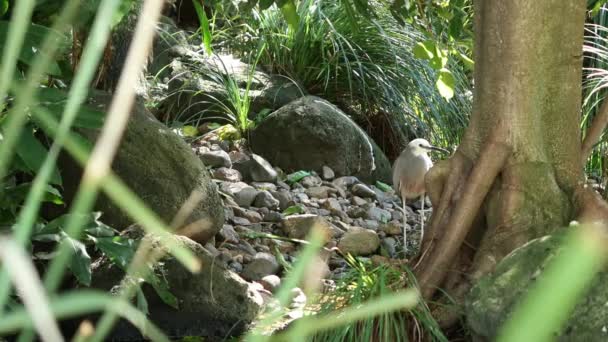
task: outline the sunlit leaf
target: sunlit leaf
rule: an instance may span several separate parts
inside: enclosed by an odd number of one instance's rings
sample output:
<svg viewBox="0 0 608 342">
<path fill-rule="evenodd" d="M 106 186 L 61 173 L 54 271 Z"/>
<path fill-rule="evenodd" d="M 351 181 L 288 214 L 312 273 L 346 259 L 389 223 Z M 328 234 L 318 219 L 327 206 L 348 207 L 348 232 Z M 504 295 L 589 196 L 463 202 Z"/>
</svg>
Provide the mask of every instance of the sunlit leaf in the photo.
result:
<svg viewBox="0 0 608 342">
<path fill-rule="evenodd" d="M 436 83 L 436 86 L 440 93 L 442 97 L 448 100 L 454 96 L 454 90 L 455 82 L 454 78 L 452 74 L 449 70 L 444 68 L 440 70 L 438 79 Z"/>
<path fill-rule="evenodd" d="M 281 11 L 284 17 L 291 28 L 291 29 L 296 30 L 298 26 L 299 20 L 299 18 L 296 7 L 293 0 L 288 0 L 284 2 L 284 4 L 280 6 Z"/>
<path fill-rule="evenodd" d="M 390 191 L 393 188 L 387 184 L 380 181 L 376 181 L 375 186 L 379 189 L 384 192 Z"/>
<path fill-rule="evenodd" d="M 430 41 L 425 41 L 427 42 L 417 42 L 413 50 L 414 56 L 419 59 L 430 59 L 434 58 L 435 45 L 434 42 Z"/>
<path fill-rule="evenodd" d="M 136 247 L 136 242 L 133 240 L 120 237 L 102 237 L 97 239 L 96 247 L 104 253 L 111 261 L 122 269 L 126 271 L 128 266 L 134 255 Z"/>
<path fill-rule="evenodd" d="M 157 276 L 154 272 L 150 272 L 146 280 L 155 290 L 155 291 L 159 296 L 164 303 L 178 310 L 178 301 L 176 297 L 170 292 L 168 283 L 165 278 L 161 276 Z"/>
<path fill-rule="evenodd" d="M 181 129 L 183 136 L 188 137 L 196 137 L 198 134 L 199 133 L 197 128 L 193 126 L 189 125 L 185 125 L 187 126 L 183 126 Z"/>
<path fill-rule="evenodd" d="M 301 214 L 305 212 L 303 207 L 299 205 L 294 205 L 287 208 L 283 211 L 283 214 L 286 216 L 297 214 Z"/>
<path fill-rule="evenodd" d="M 200 3 L 196 0 L 192 0 L 200 23 L 200 27 L 202 34 L 203 42 L 205 47 L 205 51 L 210 55 L 212 54 L 212 49 L 211 45 L 212 37 L 209 22 L 206 14 L 203 8 Z"/>
<path fill-rule="evenodd" d="M 7 0 L 0 0 L 0 16 L 2 16 L 7 13 L 9 6 L 9 1 Z"/>
<path fill-rule="evenodd" d="M 310 174 L 312 173 L 302 170 L 295 172 L 288 175 L 286 180 L 287 182 L 292 184 L 298 182 L 305 177 L 312 175 Z"/>
</svg>

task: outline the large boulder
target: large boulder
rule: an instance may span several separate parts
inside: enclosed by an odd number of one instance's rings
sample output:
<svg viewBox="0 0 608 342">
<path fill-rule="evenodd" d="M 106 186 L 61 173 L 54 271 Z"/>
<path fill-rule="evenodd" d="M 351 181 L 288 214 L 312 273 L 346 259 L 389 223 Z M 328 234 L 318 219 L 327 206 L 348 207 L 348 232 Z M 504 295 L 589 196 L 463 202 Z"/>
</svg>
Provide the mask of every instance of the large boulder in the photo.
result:
<svg viewBox="0 0 608 342">
<path fill-rule="evenodd" d="M 192 251 L 201 262 L 201 272 L 193 274 L 183 267 L 179 261 L 167 254 L 162 258 L 156 271 L 161 276 L 165 278 L 168 285 L 168 291 L 176 298 L 177 308 L 168 305 L 161 299 L 150 285 L 146 284 L 142 287 L 148 305 L 149 319 L 168 335 L 180 338 L 187 336 L 203 337 L 210 341 L 219 341 L 229 336 L 237 336 L 243 333 L 256 318 L 263 306 L 263 299 L 260 293 L 249 283 L 230 270 L 215 256 L 199 244 L 186 237 L 174 236 L 178 244 Z M 116 293 L 120 290 L 120 281 L 125 273 L 105 257 L 93 263 L 93 287 Z M 110 338 L 114 340 L 141 340 L 139 332 L 126 322 L 122 321 L 116 325 Z M 152 243 L 153 251 L 163 250 L 166 254 L 166 249 L 157 236 L 146 235 L 143 239 Z"/>
<path fill-rule="evenodd" d="M 188 236 L 199 242 L 204 243 L 214 236 L 224 224 L 224 214 L 221 201 L 217 189 L 203 163 L 183 140 L 151 115 L 139 101 L 133 107 L 125 133 L 112 165 L 112 169 L 132 191 L 140 197 L 164 222 L 169 223 L 173 220 L 180 209 L 189 199 L 197 201 L 183 223 L 185 225 L 198 222 L 188 227 Z M 119 230 L 128 226 L 134 222 L 122 208 L 101 194 L 94 208 L 103 212 L 103 221 Z M 78 186 L 82 171 L 78 164 L 65 154 L 59 164 L 63 179 L 73 180 L 64 184 L 66 198 L 70 201 L 73 197 Z M 89 104 L 105 112 L 111 99 L 110 95 L 103 93 L 98 93 L 89 99 Z M 98 129 L 78 130 L 89 142 L 94 142 L 99 134 Z"/>
<path fill-rule="evenodd" d="M 328 166 L 335 172 L 336 176 L 356 176 L 365 181 L 381 180 L 386 182 L 390 182 L 390 164 L 385 156 L 375 144 L 348 116 L 335 106 L 320 98 L 312 96 L 306 96 L 292 102 L 269 115 L 251 134 L 250 142 L 252 150 L 265 158 L 272 164 L 288 172 L 313 169 L 321 174 L 323 166 Z"/>
<path fill-rule="evenodd" d="M 482 340 L 490 341 L 495 339 L 499 329 L 508 319 L 516 306 L 523 299 L 547 266 L 561 250 L 561 245 L 564 241 L 562 233 L 538 238 L 513 251 L 498 264 L 494 272 L 480 279 L 469 293 L 465 303 L 465 310 L 467 323 L 471 331 Z M 579 300 L 564 326 L 559 331 L 555 331 L 556 341 L 607 341 L 606 325 L 608 320 L 608 311 L 605 306 L 608 301 L 608 271 L 603 271 L 595 279 L 583 298 Z"/>
</svg>

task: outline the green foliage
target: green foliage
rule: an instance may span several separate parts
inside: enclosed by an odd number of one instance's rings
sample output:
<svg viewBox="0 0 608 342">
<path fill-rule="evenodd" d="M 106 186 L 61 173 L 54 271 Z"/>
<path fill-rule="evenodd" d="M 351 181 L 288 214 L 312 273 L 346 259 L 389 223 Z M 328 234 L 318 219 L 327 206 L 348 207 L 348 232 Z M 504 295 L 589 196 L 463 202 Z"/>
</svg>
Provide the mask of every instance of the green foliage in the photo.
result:
<svg viewBox="0 0 608 342">
<path fill-rule="evenodd" d="M 413 309 L 407 315 L 402 312 L 386 313 L 377 317 L 355 322 L 345 326 L 323 332 L 314 336 L 313 341 L 404 341 L 415 340 L 429 334 L 432 341 L 448 341 L 423 304 Z M 406 286 L 408 282 L 408 273 L 388 265 L 372 266 L 369 261 L 365 262 L 348 255 L 346 259 L 352 268 L 347 274 L 337 281 L 335 289 L 321 296 L 321 310 L 316 314 L 321 316 L 329 312 L 333 312 L 349 306 L 355 307 L 371 299 L 384 297 Z M 412 329 L 416 325 L 423 331 Z M 411 336 L 416 332 L 417 336 Z"/>
<path fill-rule="evenodd" d="M 354 18 L 345 15 L 344 2 L 303 0 L 299 2 L 297 8 L 300 21 L 295 30 L 286 23 L 281 12 L 272 7 L 263 11 L 255 11 L 248 22 L 247 29 L 242 35 L 227 43 L 231 49 L 243 55 L 258 53 L 256 46 L 261 40 L 267 46 L 260 59 L 260 65 L 274 73 L 286 76 L 300 84 L 311 94 L 323 97 L 337 104 L 359 122 L 368 122 L 380 116 L 385 116 L 393 135 L 404 141 L 419 135 L 432 136 L 433 142 L 439 145 L 453 144 L 457 142 L 466 124 L 470 110 L 470 99 L 463 95 L 469 87 L 467 78 L 457 64 L 449 62 L 445 49 L 438 49 L 435 43 L 432 60 L 438 63 L 436 71 L 428 61 L 415 58 L 414 48 L 418 42 L 425 41 L 425 35 L 409 24 L 399 25 L 386 7 L 374 6 L 375 17 L 371 18 L 353 12 Z M 436 82 L 440 87 L 444 96 L 451 96 L 450 88 L 456 94 L 448 103 L 436 89 Z M 451 74 L 446 71 L 438 72 L 445 67 Z"/>
<path fill-rule="evenodd" d="M 292 184 L 299 182 L 301 180 L 306 177 L 311 175 L 311 173 L 307 171 L 302 170 L 298 170 L 300 171 L 297 171 L 288 175 L 287 174 L 286 181 L 287 183 Z"/>
</svg>

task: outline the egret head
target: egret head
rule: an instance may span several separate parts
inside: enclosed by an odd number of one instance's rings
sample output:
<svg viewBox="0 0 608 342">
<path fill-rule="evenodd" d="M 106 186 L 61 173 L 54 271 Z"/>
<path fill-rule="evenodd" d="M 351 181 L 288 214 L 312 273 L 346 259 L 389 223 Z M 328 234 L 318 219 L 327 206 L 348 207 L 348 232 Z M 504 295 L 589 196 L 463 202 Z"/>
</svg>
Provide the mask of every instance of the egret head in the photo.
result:
<svg viewBox="0 0 608 342">
<path fill-rule="evenodd" d="M 432 150 L 440 151 L 446 153 L 450 153 L 447 150 L 433 146 L 426 140 L 421 138 L 417 138 L 409 142 L 407 148 L 408 151 L 415 155 L 421 155 L 426 154 Z"/>
</svg>

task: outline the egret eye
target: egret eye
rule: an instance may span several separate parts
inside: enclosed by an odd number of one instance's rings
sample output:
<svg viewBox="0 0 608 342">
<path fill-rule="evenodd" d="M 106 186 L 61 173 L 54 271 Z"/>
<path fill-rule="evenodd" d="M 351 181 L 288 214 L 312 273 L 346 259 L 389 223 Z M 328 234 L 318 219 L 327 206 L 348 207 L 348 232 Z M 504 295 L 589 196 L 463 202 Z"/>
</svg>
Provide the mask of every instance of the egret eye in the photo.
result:
<svg viewBox="0 0 608 342">
<path fill-rule="evenodd" d="M 421 144 L 419 144 L 419 147 L 423 147 L 423 145 Z"/>
</svg>

